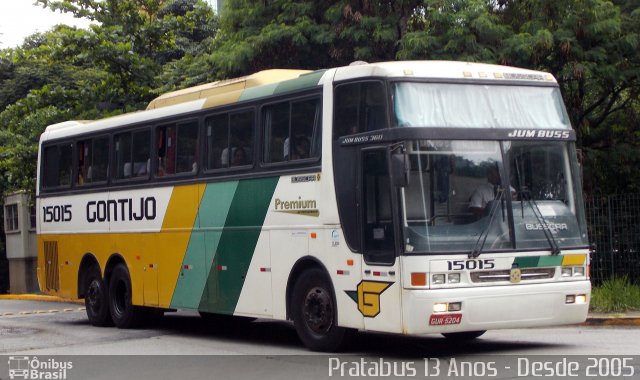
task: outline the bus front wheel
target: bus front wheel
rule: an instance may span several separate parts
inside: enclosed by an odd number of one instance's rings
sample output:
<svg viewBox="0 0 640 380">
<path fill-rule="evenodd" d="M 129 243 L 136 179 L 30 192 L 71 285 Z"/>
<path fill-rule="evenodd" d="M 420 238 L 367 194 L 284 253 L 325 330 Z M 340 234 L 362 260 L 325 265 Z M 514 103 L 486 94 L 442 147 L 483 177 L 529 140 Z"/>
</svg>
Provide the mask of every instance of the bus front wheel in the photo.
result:
<svg viewBox="0 0 640 380">
<path fill-rule="evenodd" d="M 305 346 L 314 351 L 322 351 L 329 352 L 338 350 L 343 344 L 347 330 L 337 326 L 337 319 L 335 299 L 332 289 L 325 273 L 318 269 L 311 269 L 301 275 L 294 286 L 291 303 L 292 316 L 297 333 L 300 339 Z"/>
<path fill-rule="evenodd" d="M 112 322 L 109 308 L 108 289 L 104 280 L 102 278 L 99 269 L 95 264 L 88 269 L 87 276 L 85 299 L 85 308 L 90 323 L 95 326 L 107 326 L 112 325 Z"/>
<path fill-rule="evenodd" d="M 113 271 L 109 283 L 109 306 L 111 317 L 115 325 L 119 328 L 131 328 L 138 327 L 141 323 L 144 316 L 144 308 L 132 305 L 132 290 L 130 276 L 127 267 L 123 264 L 118 264 Z"/>
</svg>

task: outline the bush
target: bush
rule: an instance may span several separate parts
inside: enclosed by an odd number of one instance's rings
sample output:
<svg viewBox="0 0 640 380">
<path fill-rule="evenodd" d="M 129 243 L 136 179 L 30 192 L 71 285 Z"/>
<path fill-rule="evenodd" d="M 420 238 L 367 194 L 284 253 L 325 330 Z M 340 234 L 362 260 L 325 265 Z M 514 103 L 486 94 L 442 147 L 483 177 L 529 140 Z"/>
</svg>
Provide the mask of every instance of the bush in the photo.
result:
<svg viewBox="0 0 640 380">
<path fill-rule="evenodd" d="M 591 311 L 600 312 L 623 312 L 631 310 L 640 310 L 640 286 L 631 284 L 627 276 L 623 276 L 607 280 L 598 287 L 594 287 L 592 291 L 590 307 Z"/>
</svg>

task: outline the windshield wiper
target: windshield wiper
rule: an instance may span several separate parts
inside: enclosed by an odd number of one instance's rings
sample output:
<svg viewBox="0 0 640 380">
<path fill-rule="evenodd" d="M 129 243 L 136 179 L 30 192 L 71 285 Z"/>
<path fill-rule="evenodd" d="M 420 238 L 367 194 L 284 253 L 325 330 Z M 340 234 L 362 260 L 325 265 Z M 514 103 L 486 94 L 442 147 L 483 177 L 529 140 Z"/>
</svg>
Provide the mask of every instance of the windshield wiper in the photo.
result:
<svg viewBox="0 0 640 380">
<path fill-rule="evenodd" d="M 533 198 L 527 186 L 523 183 L 520 171 L 520 162 L 517 156 L 514 157 L 516 173 L 519 189 L 519 193 L 522 200 L 521 205 L 522 218 L 524 218 L 524 201 L 526 200 L 533 212 L 538 222 L 541 226 L 546 239 L 551 249 L 552 255 L 557 255 L 561 252 L 558 244 L 550 230 L 547 228 L 549 225 L 544 218 L 536 202 Z"/>
<path fill-rule="evenodd" d="M 487 239 L 495 216 L 497 212 L 498 207 L 497 202 L 500 202 L 500 207 L 502 211 L 502 216 L 504 221 L 504 212 L 503 195 L 505 191 L 502 187 L 498 187 L 496 196 L 492 205 L 490 209 L 488 218 L 489 220 L 487 224 L 481 232 L 472 251 L 469 254 L 468 258 L 477 258 L 482 252 L 484 246 Z"/>
<path fill-rule="evenodd" d="M 541 228 L 550 247 L 552 255 L 557 255 L 561 252 L 558 244 L 549 228 L 549 226 L 539 208 L 537 203 L 526 186 L 522 186 L 520 193 L 523 199 L 527 201 L 532 210 L 535 217 L 542 228 Z"/>
</svg>

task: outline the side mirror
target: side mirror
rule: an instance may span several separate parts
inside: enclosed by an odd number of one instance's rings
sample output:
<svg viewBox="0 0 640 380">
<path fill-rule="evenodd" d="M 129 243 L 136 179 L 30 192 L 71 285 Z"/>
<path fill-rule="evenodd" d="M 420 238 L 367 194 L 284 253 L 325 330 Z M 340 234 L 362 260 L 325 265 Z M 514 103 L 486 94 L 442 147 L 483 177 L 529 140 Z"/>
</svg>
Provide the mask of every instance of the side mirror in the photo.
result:
<svg viewBox="0 0 640 380">
<path fill-rule="evenodd" d="M 409 185 L 410 163 L 407 155 L 402 153 L 393 153 L 391 156 L 391 170 L 393 185 L 396 187 L 405 187 Z"/>
</svg>

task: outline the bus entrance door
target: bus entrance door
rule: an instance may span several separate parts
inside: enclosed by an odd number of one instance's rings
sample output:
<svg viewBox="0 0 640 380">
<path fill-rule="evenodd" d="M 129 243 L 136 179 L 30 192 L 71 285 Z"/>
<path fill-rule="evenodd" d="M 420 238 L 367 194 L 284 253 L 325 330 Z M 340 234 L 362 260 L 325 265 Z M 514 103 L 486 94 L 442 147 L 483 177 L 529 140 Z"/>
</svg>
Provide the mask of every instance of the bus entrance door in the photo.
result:
<svg viewBox="0 0 640 380">
<path fill-rule="evenodd" d="M 364 318 L 365 330 L 397 332 L 401 332 L 401 294 L 399 262 L 396 258 L 396 239 L 395 224 L 398 218 L 394 216 L 396 212 L 394 205 L 396 199 L 390 179 L 388 160 L 388 149 L 375 149 L 363 150 L 362 194 L 363 242 L 364 263 L 362 267 L 362 280 L 359 285 L 358 294 L 358 307 Z"/>
</svg>

